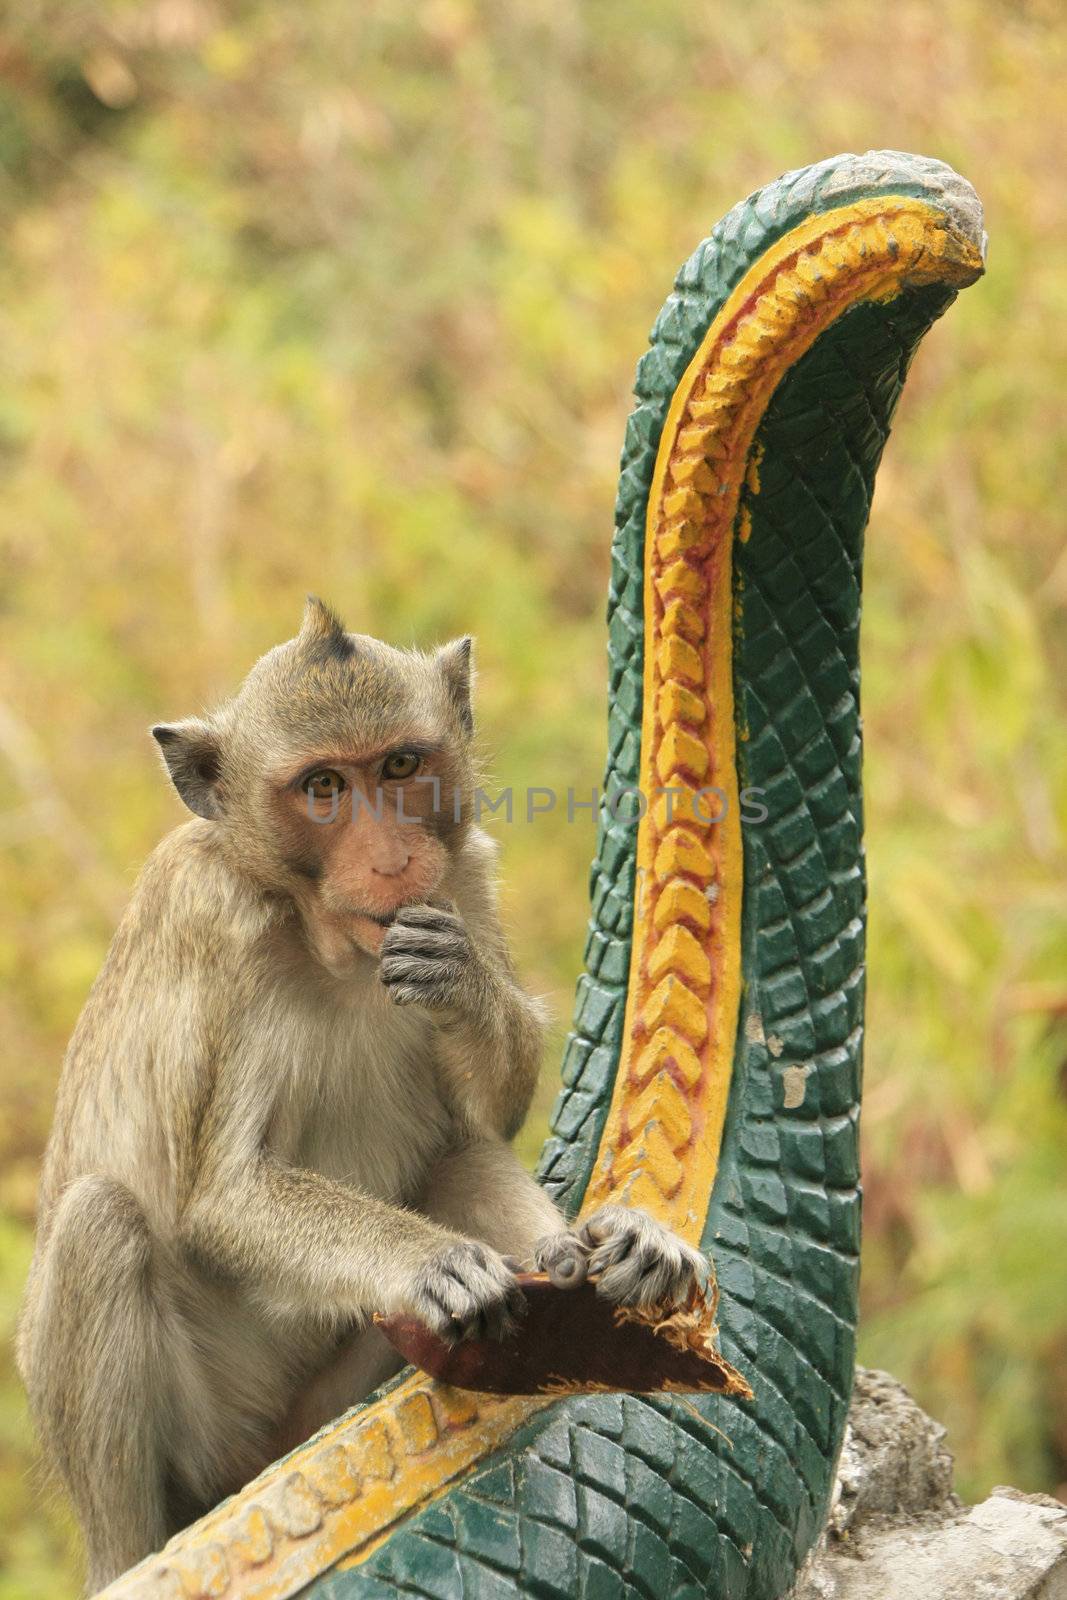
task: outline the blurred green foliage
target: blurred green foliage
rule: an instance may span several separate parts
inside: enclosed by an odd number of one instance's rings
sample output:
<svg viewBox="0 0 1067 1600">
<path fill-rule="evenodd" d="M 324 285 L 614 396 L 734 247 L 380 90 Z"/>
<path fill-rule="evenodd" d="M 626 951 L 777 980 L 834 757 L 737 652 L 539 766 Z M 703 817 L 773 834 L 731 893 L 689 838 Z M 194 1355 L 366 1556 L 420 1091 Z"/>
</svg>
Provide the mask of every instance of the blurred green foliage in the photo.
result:
<svg viewBox="0 0 1067 1600">
<path fill-rule="evenodd" d="M 1067 561 L 1062 514 L 1067 356 L 1065 38 L 1059 5 L 1003 0 L 837 0 L 708 8 L 631 0 L 428 0 L 420 6 L 145 0 L 23 0 L 0 20 L 0 342 L 7 366 L 0 396 L 0 766 L 0 1019 L 7 1061 L 0 1089 L 0 1317 L 10 1330 L 28 1257 L 36 1172 L 63 1047 L 141 859 L 180 813 L 158 772 L 145 728 L 225 694 L 258 652 L 294 631 L 306 589 L 325 594 L 357 629 L 428 644 L 469 629 L 479 636 L 481 722 L 494 781 L 586 790 L 599 781 L 604 748 L 604 600 L 615 473 L 633 366 L 676 266 L 730 203 L 783 170 L 843 149 L 894 146 L 947 158 L 975 182 L 989 208 L 990 274 L 932 335 L 917 362 L 880 479 L 870 533 L 864 646 L 871 899 L 863 1358 L 892 1368 L 947 1425 L 965 1494 L 1001 1481 L 1067 1493 L 1067 1212 L 1062 1191 L 1067 1109 Z M 558 1024 L 526 1153 L 540 1142 L 580 956 L 593 825 L 582 813 L 502 827 L 507 912 L 523 972 L 553 1000 Z M 75 1592 L 69 1519 L 37 1484 L 21 1395 L 6 1354 L 0 1381 L 0 1599 Z"/>
</svg>

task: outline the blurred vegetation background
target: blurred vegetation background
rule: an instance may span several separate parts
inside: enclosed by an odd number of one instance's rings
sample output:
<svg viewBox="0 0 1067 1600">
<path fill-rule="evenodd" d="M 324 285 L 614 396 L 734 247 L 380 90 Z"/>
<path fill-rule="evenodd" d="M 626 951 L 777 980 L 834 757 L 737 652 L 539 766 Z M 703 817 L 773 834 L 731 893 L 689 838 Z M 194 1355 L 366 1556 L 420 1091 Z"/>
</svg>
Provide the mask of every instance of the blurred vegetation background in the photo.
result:
<svg viewBox="0 0 1067 1600">
<path fill-rule="evenodd" d="M 1067 307 L 1063 16 L 1055 0 L 914 0 L 696 6 L 677 0 L 424 0 L 424 4 L 25 0 L 0 12 L 0 551 L 0 978 L 0 1318 L 9 1333 L 29 1257 L 36 1176 L 63 1048 L 141 860 L 180 815 L 145 732 L 152 719 L 189 713 L 230 689 L 258 653 L 295 630 L 306 589 L 328 596 L 354 628 L 427 645 L 470 629 L 479 637 L 481 723 L 495 782 L 586 790 L 600 780 L 605 740 L 604 602 L 615 475 L 634 364 L 676 267 L 725 208 L 781 171 L 845 149 L 892 146 L 946 158 L 980 188 L 992 241 L 989 275 L 933 333 L 917 361 L 879 481 L 869 545 L 864 651 L 871 901 L 863 1359 L 892 1368 L 946 1424 L 966 1495 L 1001 1481 L 1067 1495 L 1067 717 L 1067 560 L 1063 516 Z M 544 1129 L 582 941 L 593 824 L 582 814 L 502 827 L 507 909 L 522 969 L 558 1017 L 528 1154 Z M 0 1375 L 0 1599 L 75 1593 L 77 1565 L 65 1512 L 37 1484 L 23 1403 L 6 1345 Z"/>
</svg>

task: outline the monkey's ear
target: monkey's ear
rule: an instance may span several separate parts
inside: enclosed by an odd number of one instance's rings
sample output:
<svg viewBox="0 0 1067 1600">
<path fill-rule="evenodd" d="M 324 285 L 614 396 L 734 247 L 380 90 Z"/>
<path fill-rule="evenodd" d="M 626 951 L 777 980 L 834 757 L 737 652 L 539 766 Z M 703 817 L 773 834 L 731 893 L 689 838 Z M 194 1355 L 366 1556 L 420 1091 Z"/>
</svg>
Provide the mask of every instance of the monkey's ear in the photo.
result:
<svg viewBox="0 0 1067 1600">
<path fill-rule="evenodd" d="M 215 821 L 223 814 L 218 789 L 221 767 L 219 737 L 207 722 L 194 718 L 190 718 L 176 723 L 155 725 L 150 731 L 157 742 L 170 776 L 181 799 L 194 814 Z"/>
<path fill-rule="evenodd" d="M 330 659 L 346 660 L 354 654 L 355 647 L 340 618 L 324 602 L 314 595 L 308 595 L 301 627 L 297 642 L 306 655 L 311 655 L 322 661 Z"/>
<path fill-rule="evenodd" d="M 473 637 L 466 636 L 441 647 L 436 653 L 436 663 L 446 685 L 449 696 L 458 716 L 464 733 L 469 736 L 473 731 L 472 691 L 473 669 L 472 653 L 473 649 Z"/>
</svg>

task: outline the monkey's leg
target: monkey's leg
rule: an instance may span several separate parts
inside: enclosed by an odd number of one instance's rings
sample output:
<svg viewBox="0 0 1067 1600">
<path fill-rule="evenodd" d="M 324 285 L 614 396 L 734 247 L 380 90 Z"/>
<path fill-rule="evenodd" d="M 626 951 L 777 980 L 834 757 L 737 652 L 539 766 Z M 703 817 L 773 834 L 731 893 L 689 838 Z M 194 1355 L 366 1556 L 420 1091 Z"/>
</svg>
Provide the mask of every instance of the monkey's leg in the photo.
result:
<svg viewBox="0 0 1067 1600">
<path fill-rule="evenodd" d="M 73 1183 L 58 1202 L 35 1292 L 35 1331 L 24 1347 L 27 1389 L 44 1450 L 70 1493 L 84 1535 L 90 1594 L 164 1543 L 167 1536 L 159 1417 L 163 1332 L 151 1297 L 152 1240 L 140 1206 L 125 1187 L 103 1176 L 86 1176 Z"/>
</svg>

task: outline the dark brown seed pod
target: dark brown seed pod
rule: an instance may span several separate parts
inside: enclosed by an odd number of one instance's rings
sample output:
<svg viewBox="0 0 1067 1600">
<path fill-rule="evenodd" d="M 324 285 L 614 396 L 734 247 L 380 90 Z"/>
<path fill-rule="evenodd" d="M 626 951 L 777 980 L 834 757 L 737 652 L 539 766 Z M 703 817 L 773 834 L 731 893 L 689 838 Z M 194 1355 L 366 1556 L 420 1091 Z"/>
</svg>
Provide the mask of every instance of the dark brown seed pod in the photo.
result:
<svg viewBox="0 0 1067 1600">
<path fill-rule="evenodd" d="M 517 1331 L 502 1340 L 466 1340 L 452 1345 L 414 1318 L 404 1316 L 376 1317 L 377 1325 L 406 1359 L 443 1383 L 487 1393 L 538 1395 L 590 1391 L 723 1393 L 751 1399 L 750 1384 L 715 1350 L 714 1300 L 695 1299 L 686 1306 L 646 1309 L 622 1308 L 597 1295 L 593 1280 L 570 1288 L 559 1287 L 545 1274 L 519 1274 L 518 1281 L 525 1298 L 525 1314 Z"/>
</svg>

